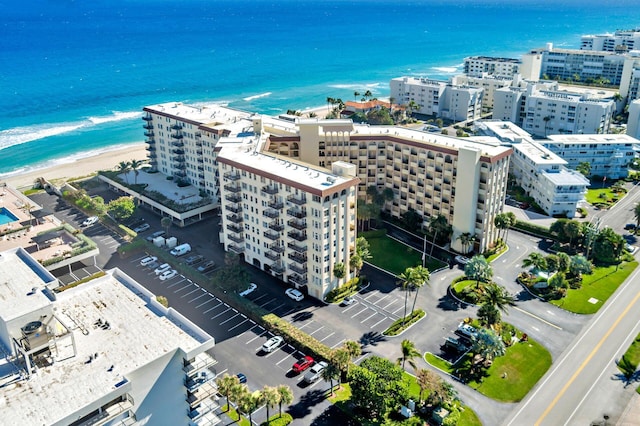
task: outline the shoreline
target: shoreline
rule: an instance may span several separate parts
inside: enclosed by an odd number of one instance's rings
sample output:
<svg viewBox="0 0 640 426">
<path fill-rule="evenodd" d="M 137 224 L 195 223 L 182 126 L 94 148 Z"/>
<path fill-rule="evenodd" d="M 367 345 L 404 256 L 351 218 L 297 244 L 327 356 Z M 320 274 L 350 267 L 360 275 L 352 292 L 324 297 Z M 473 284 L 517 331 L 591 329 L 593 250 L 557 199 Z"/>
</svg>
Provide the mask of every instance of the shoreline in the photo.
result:
<svg viewBox="0 0 640 426">
<path fill-rule="evenodd" d="M 1 177 L 0 180 L 17 189 L 28 189 L 32 187 L 36 179 L 42 177 L 49 181 L 66 180 L 87 176 L 95 173 L 100 170 L 112 170 L 122 161 L 130 161 L 134 159 L 143 160 L 147 160 L 147 153 L 144 143 L 135 143 L 116 148 L 97 152 L 93 154 L 89 153 L 74 160 L 50 165 L 14 173 Z"/>
</svg>

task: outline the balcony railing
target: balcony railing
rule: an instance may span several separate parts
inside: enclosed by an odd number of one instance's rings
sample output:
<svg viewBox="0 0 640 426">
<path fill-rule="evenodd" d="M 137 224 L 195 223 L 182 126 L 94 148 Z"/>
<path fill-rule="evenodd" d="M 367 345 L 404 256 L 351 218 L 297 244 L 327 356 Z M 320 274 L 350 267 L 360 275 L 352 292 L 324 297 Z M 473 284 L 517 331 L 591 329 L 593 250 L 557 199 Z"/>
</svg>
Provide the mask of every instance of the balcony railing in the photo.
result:
<svg viewBox="0 0 640 426">
<path fill-rule="evenodd" d="M 278 223 L 275 221 L 270 223 L 269 222 L 268 228 L 278 232 L 280 232 L 284 230 L 284 226 L 283 225 Z"/>
<path fill-rule="evenodd" d="M 283 253 L 285 249 L 284 248 L 283 246 L 277 244 L 273 244 L 269 246 L 269 249 L 277 253 Z"/>
<path fill-rule="evenodd" d="M 242 212 L 242 208 L 241 206 L 231 205 L 227 204 L 226 206 L 225 204 L 225 209 L 234 213 L 238 214 L 238 213 Z"/>
<path fill-rule="evenodd" d="M 300 219 L 305 218 L 307 214 L 306 215 L 306 210 L 302 209 L 292 208 L 288 209 L 287 210 L 287 214 L 293 217 Z"/>
<path fill-rule="evenodd" d="M 296 285 L 301 286 L 307 285 L 308 281 L 307 277 L 296 274 L 292 274 L 288 276 L 288 281 Z"/>
<path fill-rule="evenodd" d="M 180 141 L 172 141 L 171 144 L 172 146 L 181 148 L 184 147 L 184 142 Z"/>
<path fill-rule="evenodd" d="M 307 225 L 305 221 L 303 221 L 296 219 L 290 219 L 287 223 L 288 223 L 288 225 L 296 229 L 301 230 L 305 230 L 307 227 Z"/>
<path fill-rule="evenodd" d="M 180 124 L 177 124 L 177 123 L 171 126 L 172 131 L 173 130 L 180 130 L 184 127 Z"/>
<path fill-rule="evenodd" d="M 171 148 L 171 153 L 175 155 L 183 156 L 185 153 L 184 149 L 180 148 L 173 148 L 172 150 Z"/>
<path fill-rule="evenodd" d="M 228 237 L 228 239 L 237 243 L 241 243 L 244 242 L 244 238 L 241 236 L 239 236 L 239 237 L 234 234 L 229 234 Z"/>
<path fill-rule="evenodd" d="M 227 194 L 226 196 L 225 194 L 225 199 L 230 202 L 235 203 L 239 203 L 242 201 L 242 197 L 240 195 L 236 194 Z"/>
<path fill-rule="evenodd" d="M 235 215 L 226 215 L 226 219 L 229 220 L 229 221 L 237 224 L 243 222 L 243 218 L 241 215 L 237 215 L 233 214 Z"/>
<path fill-rule="evenodd" d="M 225 179 L 228 179 L 234 181 L 241 179 L 241 177 L 240 173 L 236 172 L 225 172 L 223 176 L 224 176 Z"/>
<path fill-rule="evenodd" d="M 292 238 L 298 241 L 304 241 L 308 238 L 307 237 L 306 233 L 297 231 L 289 231 L 287 235 L 291 238 Z"/>
<path fill-rule="evenodd" d="M 268 206 L 273 209 L 279 210 L 283 209 L 284 205 L 284 203 L 280 201 L 275 200 L 271 200 L 268 202 Z"/>
<path fill-rule="evenodd" d="M 242 189 L 239 185 L 233 184 L 225 184 L 224 187 L 224 189 L 230 192 L 237 193 L 241 192 L 242 190 Z"/>
<path fill-rule="evenodd" d="M 235 233 L 239 234 L 243 232 L 243 227 L 238 225 L 232 224 L 227 224 L 226 227 L 229 230 Z"/>
<path fill-rule="evenodd" d="M 185 360 L 183 363 L 183 371 L 189 375 L 193 375 L 193 374 L 213 366 L 217 364 L 217 360 L 208 354 L 204 352 L 197 355 L 192 359 L 188 361 Z"/>
<path fill-rule="evenodd" d="M 305 254 L 307 250 L 307 246 L 305 246 L 299 245 L 293 242 L 289 242 L 287 245 L 287 247 L 301 253 L 305 252 Z"/>
<path fill-rule="evenodd" d="M 154 136 L 154 132 L 152 131 L 146 131 L 148 132 L 144 132 L 144 136 L 150 138 Z"/>
<path fill-rule="evenodd" d="M 276 262 L 270 265 L 270 266 L 273 271 L 279 274 L 281 274 L 285 272 L 286 270 L 285 266 L 279 262 Z"/>
<path fill-rule="evenodd" d="M 172 133 L 171 136 L 171 138 L 180 140 L 184 138 L 185 137 L 181 134 L 179 133 Z"/>
<path fill-rule="evenodd" d="M 290 263 L 288 266 L 291 270 L 299 274 L 305 274 L 307 273 L 307 269 L 306 265 L 302 267 L 301 267 L 294 263 Z"/>
<path fill-rule="evenodd" d="M 291 202 L 298 205 L 302 205 L 306 204 L 306 197 L 302 197 L 298 198 L 298 197 L 294 195 L 291 195 L 287 197 L 287 201 Z"/>
<path fill-rule="evenodd" d="M 300 264 L 306 264 L 307 260 L 307 258 L 306 254 L 301 254 L 294 252 L 295 253 L 290 253 L 288 254 L 288 258 Z"/>
<path fill-rule="evenodd" d="M 154 118 L 150 115 L 146 115 L 142 116 L 142 118 L 144 121 L 152 121 L 153 119 Z"/>
<path fill-rule="evenodd" d="M 277 261 L 280 260 L 281 256 L 281 255 L 270 251 L 266 251 L 268 252 L 265 252 L 265 257 L 273 261 Z"/>
<path fill-rule="evenodd" d="M 155 145 L 148 145 L 146 148 L 147 151 L 156 151 L 156 149 Z"/>
<path fill-rule="evenodd" d="M 187 176 L 186 172 L 183 170 L 179 170 L 174 173 L 174 175 L 179 177 L 183 177 L 183 178 Z"/>
<path fill-rule="evenodd" d="M 185 170 L 186 168 L 186 164 L 182 162 L 173 161 L 172 164 L 173 168 L 180 170 Z M 185 175 L 186 177 L 186 174 Z"/>
<path fill-rule="evenodd" d="M 229 244 L 227 248 L 231 251 L 237 254 L 240 254 L 244 252 L 244 247 L 242 246 L 238 246 L 233 244 Z"/>
<path fill-rule="evenodd" d="M 273 195 L 278 193 L 279 191 L 279 189 L 277 187 L 269 185 L 265 185 L 267 186 L 262 187 L 261 191 L 267 194 Z"/>
<path fill-rule="evenodd" d="M 268 209 L 263 211 L 263 216 L 273 219 L 279 217 L 279 213 L 277 210 L 269 209 Z"/>
<path fill-rule="evenodd" d="M 264 231 L 263 234 L 263 236 L 267 238 L 272 240 L 276 240 L 280 238 L 280 234 L 278 233 L 273 232 L 269 231 Z"/>
</svg>

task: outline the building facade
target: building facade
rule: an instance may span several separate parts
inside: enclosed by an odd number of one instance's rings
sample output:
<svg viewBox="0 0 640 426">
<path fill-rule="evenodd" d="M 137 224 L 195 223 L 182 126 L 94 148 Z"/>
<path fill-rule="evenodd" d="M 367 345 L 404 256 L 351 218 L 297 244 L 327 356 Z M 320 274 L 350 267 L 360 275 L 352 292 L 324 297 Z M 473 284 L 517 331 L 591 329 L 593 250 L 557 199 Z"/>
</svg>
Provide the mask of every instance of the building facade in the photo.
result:
<svg viewBox="0 0 640 426">
<path fill-rule="evenodd" d="M 630 51 L 636 49 L 640 49 L 640 29 L 634 29 L 630 30 L 616 30 L 613 34 L 585 35 L 581 37 L 581 50 L 617 52 L 617 53 Z"/>
<path fill-rule="evenodd" d="M 498 77 L 512 77 L 520 72 L 521 61 L 517 59 L 497 57 L 479 56 L 474 56 L 464 58 L 464 74 L 470 77 L 481 77 L 484 75 L 492 75 Z"/>
</svg>

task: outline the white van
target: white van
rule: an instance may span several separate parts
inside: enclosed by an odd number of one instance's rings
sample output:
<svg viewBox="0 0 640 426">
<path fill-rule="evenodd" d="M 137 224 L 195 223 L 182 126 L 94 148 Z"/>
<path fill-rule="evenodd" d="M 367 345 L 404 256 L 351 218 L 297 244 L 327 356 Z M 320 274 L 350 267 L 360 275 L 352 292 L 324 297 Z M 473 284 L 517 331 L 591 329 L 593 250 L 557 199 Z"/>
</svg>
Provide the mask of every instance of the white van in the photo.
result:
<svg viewBox="0 0 640 426">
<path fill-rule="evenodd" d="M 181 256 L 191 251 L 191 245 L 187 243 L 179 245 L 170 251 L 170 254 L 174 256 Z"/>
</svg>

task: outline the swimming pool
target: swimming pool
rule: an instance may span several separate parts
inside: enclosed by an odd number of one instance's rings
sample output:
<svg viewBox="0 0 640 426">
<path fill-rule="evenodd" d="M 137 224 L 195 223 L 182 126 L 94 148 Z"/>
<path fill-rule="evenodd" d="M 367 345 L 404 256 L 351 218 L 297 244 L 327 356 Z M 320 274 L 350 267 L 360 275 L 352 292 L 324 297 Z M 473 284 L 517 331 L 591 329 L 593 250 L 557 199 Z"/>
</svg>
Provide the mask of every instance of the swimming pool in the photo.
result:
<svg viewBox="0 0 640 426">
<path fill-rule="evenodd" d="M 1 207 L 0 210 L 0 225 L 3 225 L 12 222 L 18 221 L 20 219 L 19 218 L 15 216 L 12 212 L 5 207 Z"/>
</svg>

